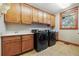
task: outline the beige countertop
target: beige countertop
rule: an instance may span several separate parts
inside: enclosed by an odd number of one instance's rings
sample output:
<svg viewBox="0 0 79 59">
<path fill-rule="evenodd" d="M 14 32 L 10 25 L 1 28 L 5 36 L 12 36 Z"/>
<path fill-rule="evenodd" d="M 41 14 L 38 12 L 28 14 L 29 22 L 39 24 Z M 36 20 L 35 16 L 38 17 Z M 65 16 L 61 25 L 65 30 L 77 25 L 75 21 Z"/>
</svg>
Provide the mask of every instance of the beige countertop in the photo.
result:
<svg viewBox="0 0 79 59">
<path fill-rule="evenodd" d="M 35 33 L 30 32 L 27 32 L 23 33 L 8 33 L 0 35 L 1 36 L 9 36 L 20 35 L 24 35 L 33 34 Z"/>
</svg>

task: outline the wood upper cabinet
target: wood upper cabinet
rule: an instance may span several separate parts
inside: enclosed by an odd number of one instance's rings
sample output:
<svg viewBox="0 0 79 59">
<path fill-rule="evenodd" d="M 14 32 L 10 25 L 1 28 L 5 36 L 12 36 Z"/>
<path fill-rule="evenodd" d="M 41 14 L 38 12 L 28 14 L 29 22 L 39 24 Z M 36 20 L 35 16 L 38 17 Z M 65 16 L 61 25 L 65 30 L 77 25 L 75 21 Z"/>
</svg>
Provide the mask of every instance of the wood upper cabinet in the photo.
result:
<svg viewBox="0 0 79 59">
<path fill-rule="evenodd" d="M 53 15 L 51 15 L 51 26 L 54 27 L 55 27 L 55 16 Z"/>
<path fill-rule="evenodd" d="M 5 15 L 5 22 L 16 23 L 21 23 L 20 14 L 20 4 L 14 3 L 12 3 L 10 8 Z"/>
<path fill-rule="evenodd" d="M 21 4 L 21 15 L 22 23 L 25 24 L 31 24 L 32 22 L 32 7 L 28 5 L 24 4 Z"/>
<path fill-rule="evenodd" d="M 33 9 L 33 15 L 32 13 L 33 17 L 33 21 L 34 23 L 38 23 L 38 10 L 34 8 Z"/>
<path fill-rule="evenodd" d="M 33 35 L 26 35 L 22 36 L 22 52 L 25 52 L 30 50 L 34 48 L 33 41 Z"/>
<path fill-rule="evenodd" d="M 51 23 L 55 21 L 50 19 L 55 19 L 55 17 L 53 16 L 50 17 L 50 14 L 47 13 L 35 8 L 30 6 L 31 5 L 26 4 L 12 3 L 10 8 L 5 15 L 5 22 L 16 23 L 28 24 L 32 24 L 33 22 L 36 23 L 47 24 L 51 24 L 51 26 L 54 26 L 54 23 Z"/>
<path fill-rule="evenodd" d="M 5 56 L 11 56 L 21 53 L 21 40 L 20 36 L 11 36 L 7 37 L 2 37 L 2 55 Z"/>
<path fill-rule="evenodd" d="M 44 19 L 43 17 L 44 21 L 44 24 L 48 23 L 47 22 L 47 13 L 44 12 Z"/>
<path fill-rule="evenodd" d="M 44 13 L 44 23 L 46 24 L 50 24 L 50 14 L 46 13 Z"/>
<path fill-rule="evenodd" d="M 39 10 L 38 11 L 38 19 L 39 23 L 43 23 L 43 12 Z"/>
<path fill-rule="evenodd" d="M 47 14 L 47 24 L 51 25 L 50 24 L 51 20 L 50 16 L 51 18 L 50 14 Z"/>
</svg>

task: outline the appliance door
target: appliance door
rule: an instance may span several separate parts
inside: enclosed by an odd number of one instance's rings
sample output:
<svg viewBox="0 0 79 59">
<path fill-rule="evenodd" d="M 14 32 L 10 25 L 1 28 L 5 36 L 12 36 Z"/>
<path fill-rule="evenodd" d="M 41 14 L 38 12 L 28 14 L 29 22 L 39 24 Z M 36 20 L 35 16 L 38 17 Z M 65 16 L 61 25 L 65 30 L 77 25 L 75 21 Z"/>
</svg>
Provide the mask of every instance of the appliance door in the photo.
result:
<svg viewBox="0 0 79 59">
<path fill-rule="evenodd" d="M 50 36 L 49 41 L 49 46 L 51 46 L 55 44 L 56 42 L 56 36 L 55 32 L 51 32 L 49 36 Z"/>
<path fill-rule="evenodd" d="M 42 44 L 42 45 L 47 43 L 48 39 L 47 38 L 47 34 L 43 33 L 39 36 L 39 43 Z"/>
<path fill-rule="evenodd" d="M 50 35 L 50 40 L 53 40 L 51 41 L 56 40 L 56 36 L 55 32 L 51 32 Z"/>
<path fill-rule="evenodd" d="M 46 38 L 46 34 L 44 34 L 40 33 L 38 36 L 36 49 L 37 52 L 41 51 L 47 48 L 48 46 L 48 39 Z"/>
</svg>

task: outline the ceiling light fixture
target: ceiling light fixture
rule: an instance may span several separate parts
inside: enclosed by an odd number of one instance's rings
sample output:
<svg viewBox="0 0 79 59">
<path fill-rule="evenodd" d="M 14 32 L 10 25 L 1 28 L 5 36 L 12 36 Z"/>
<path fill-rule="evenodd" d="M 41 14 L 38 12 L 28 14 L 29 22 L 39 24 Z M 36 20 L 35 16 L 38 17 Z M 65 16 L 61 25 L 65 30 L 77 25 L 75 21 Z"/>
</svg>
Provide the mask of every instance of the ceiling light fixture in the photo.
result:
<svg viewBox="0 0 79 59">
<path fill-rule="evenodd" d="M 8 3 L 0 3 L 0 17 L 2 14 L 6 14 L 7 12 L 10 8 L 10 4 Z"/>
<path fill-rule="evenodd" d="M 56 3 L 59 7 L 63 9 L 68 7 L 73 3 Z"/>
</svg>

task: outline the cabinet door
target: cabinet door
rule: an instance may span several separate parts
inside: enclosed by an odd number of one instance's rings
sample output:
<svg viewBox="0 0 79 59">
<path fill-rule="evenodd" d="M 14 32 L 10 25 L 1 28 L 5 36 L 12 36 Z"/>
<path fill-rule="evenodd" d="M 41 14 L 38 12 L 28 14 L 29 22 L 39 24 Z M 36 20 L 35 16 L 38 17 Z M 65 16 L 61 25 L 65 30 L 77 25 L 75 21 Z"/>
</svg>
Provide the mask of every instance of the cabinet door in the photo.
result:
<svg viewBox="0 0 79 59">
<path fill-rule="evenodd" d="M 34 23 L 38 23 L 38 10 L 34 8 L 33 9 L 33 21 Z"/>
<path fill-rule="evenodd" d="M 21 23 L 20 16 L 20 11 L 21 13 L 20 8 L 20 4 L 18 4 L 12 3 L 10 8 L 5 15 L 5 22 L 16 23 Z"/>
<path fill-rule="evenodd" d="M 51 26 L 55 27 L 55 16 L 51 15 Z"/>
<path fill-rule="evenodd" d="M 25 35 L 27 36 L 22 36 L 22 52 L 28 51 L 32 49 L 33 49 L 33 36 L 31 35 Z"/>
<path fill-rule="evenodd" d="M 39 23 L 43 23 L 43 12 L 39 10 L 38 11 L 38 19 Z"/>
<path fill-rule="evenodd" d="M 51 25 L 50 24 L 51 20 L 50 16 L 51 18 L 50 14 L 47 14 L 47 24 Z"/>
<path fill-rule="evenodd" d="M 47 24 L 47 13 L 44 12 L 44 24 Z"/>
<path fill-rule="evenodd" d="M 50 24 L 50 14 L 46 13 L 44 13 L 44 23 L 46 24 Z"/>
<path fill-rule="evenodd" d="M 30 6 L 25 4 L 21 4 L 22 13 L 21 17 L 22 15 L 22 23 L 25 24 L 31 24 L 32 22 L 32 7 L 30 7 Z"/>
<path fill-rule="evenodd" d="M 3 38 L 2 45 L 2 55 L 5 56 L 11 56 L 21 53 L 21 39 L 17 39 L 17 38 L 13 36 L 14 37 L 9 37 L 11 38 L 7 37 L 9 38 L 5 37 Z"/>
</svg>

